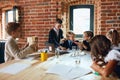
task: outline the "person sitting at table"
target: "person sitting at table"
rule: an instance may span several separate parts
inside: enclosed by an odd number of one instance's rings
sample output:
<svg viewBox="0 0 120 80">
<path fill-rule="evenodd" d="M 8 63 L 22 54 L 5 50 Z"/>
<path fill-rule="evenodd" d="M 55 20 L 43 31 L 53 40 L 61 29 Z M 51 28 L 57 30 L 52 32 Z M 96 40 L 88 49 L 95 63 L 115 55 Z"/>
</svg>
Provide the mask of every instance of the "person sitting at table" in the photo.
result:
<svg viewBox="0 0 120 80">
<path fill-rule="evenodd" d="M 21 32 L 20 24 L 19 23 L 11 22 L 7 24 L 6 28 L 6 32 L 7 32 L 9 36 L 5 44 L 5 61 L 8 61 L 16 59 L 20 59 L 24 57 L 28 54 L 35 52 L 37 48 L 37 44 L 30 44 L 32 45 L 27 44 L 21 49 L 20 50 L 17 44 L 16 38 L 20 38 Z"/>
<path fill-rule="evenodd" d="M 60 46 L 61 44 L 60 49 L 65 50 L 70 49 L 71 50 L 73 46 L 75 46 L 77 50 L 77 44 L 76 46 L 75 42 L 80 42 L 76 40 L 75 39 L 75 35 L 72 31 L 68 31 L 70 32 L 67 32 L 66 36 L 67 38 L 68 39 L 64 40 L 64 42 L 60 44 Z"/>
<path fill-rule="evenodd" d="M 93 36 L 93 32 L 91 31 L 85 31 L 83 34 L 83 40 L 80 44 L 80 42 L 78 43 L 77 41 L 76 43 L 79 47 L 82 51 L 83 50 L 90 51 L 91 49 L 89 43 L 91 39 Z"/>
<path fill-rule="evenodd" d="M 91 64 L 91 68 L 95 70 L 97 72 L 104 78 L 110 76 L 112 72 L 115 72 L 120 78 L 120 48 L 118 49 L 111 49 L 111 43 L 110 41 L 106 36 L 102 35 L 95 35 L 97 36 L 93 37 L 90 43 L 91 47 L 91 53 L 93 61 L 92 66 Z"/>
<path fill-rule="evenodd" d="M 110 29 L 106 34 L 106 36 L 111 42 L 112 46 L 111 47 L 115 49 L 116 48 L 120 48 L 120 42 L 119 35 L 118 31 L 114 29 Z"/>
</svg>

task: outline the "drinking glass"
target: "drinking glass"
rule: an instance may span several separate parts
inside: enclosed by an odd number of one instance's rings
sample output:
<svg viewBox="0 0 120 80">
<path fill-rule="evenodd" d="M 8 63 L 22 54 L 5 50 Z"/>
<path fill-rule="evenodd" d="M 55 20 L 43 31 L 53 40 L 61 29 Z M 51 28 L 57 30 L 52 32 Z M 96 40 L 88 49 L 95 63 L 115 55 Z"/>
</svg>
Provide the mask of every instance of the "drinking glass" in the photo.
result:
<svg viewBox="0 0 120 80">
<path fill-rule="evenodd" d="M 75 57 L 76 51 L 76 46 L 72 46 L 72 52 Z"/>
</svg>

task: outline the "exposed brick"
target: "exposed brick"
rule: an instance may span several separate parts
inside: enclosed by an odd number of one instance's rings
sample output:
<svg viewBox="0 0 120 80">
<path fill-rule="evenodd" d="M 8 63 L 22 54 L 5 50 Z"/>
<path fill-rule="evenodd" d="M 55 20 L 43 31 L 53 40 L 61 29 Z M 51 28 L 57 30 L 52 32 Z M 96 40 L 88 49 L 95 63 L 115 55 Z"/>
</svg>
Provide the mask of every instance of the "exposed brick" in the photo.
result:
<svg viewBox="0 0 120 80">
<path fill-rule="evenodd" d="M 52 28 L 53 28 L 56 17 L 57 16 L 59 16 L 61 19 L 61 15 L 66 17 L 63 18 L 63 19 L 65 18 L 66 21 L 64 22 L 67 29 L 69 29 L 69 16 L 68 18 L 69 12 L 69 6 L 74 5 L 87 4 L 85 5 L 90 4 L 95 5 L 94 12 L 95 12 L 94 16 L 95 24 L 95 34 L 106 34 L 106 33 L 109 29 L 114 28 L 120 31 L 120 0 L 92 0 L 85 2 L 87 0 L 83 0 L 83 2 L 80 1 L 82 0 L 74 0 L 71 2 L 67 3 L 67 2 L 63 4 L 63 3 L 60 2 L 64 0 L 58 0 L 60 1 L 57 2 L 57 0 L 16 0 L 16 3 L 14 2 L 15 0 L 0 0 L 0 4 L 2 3 L 2 5 L 0 5 L 0 7 L 5 7 L 10 6 L 15 4 L 15 5 L 20 6 L 20 20 L 22 29 L 22 33 L 23 39 L 18 41 L 20 42 L 22 47 L 25 43 L 28 36 L 34 36 L 34 35 L 38 36 L 39 40 L 39 45 L 38 43 L 39 48 L 43 48 L 45 47 L 44 42 L 47 41 L 48 37 L 49 30 Z M 1 15 L 2 13 L 0 11 L 0 23 L 1 21 Z M 65 0 L 65 1 L 69 1 L 67 0 Z M 65 12 L 65 16 L 64 14 Z M 13 2 L 10 2 L 11 1 Z"/>
<path fill-rule="evenodd" d="M 110 23 L 115 23 L 115 20 L 108 20 L 105 22 Z"/>
</svg>

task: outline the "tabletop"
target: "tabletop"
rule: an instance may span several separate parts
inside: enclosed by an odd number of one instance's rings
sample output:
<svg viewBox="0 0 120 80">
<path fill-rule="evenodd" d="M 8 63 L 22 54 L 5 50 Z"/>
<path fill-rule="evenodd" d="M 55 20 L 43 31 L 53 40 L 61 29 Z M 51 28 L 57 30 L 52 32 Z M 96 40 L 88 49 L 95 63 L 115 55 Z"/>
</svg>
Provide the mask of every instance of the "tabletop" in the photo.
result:
<svg viewBox="0 0 120 80">
<path fill-rule="evenodd" d="M 91 58 L 89 53 L 87 52 L 88 53 L 81 52 L 80 55 L 78 53 L 77 56 L 71 52 L 70 53 L 62 55 L 59 55 L 59 57 L 53 56 L 55 54 L 48 54 L 53 57 L 50 57 L 46 60 L 48 61 L 41 62 L 39 56 L 31 56 L 27 58 L 20 60 L 14 60 L 6 62 L 7 63 L 0 64 L 0 80 L 99 80 L 102 78 L 98 75 L 95 75 L 90 67 L 91 63 Z M 113 80 L 118 80 L 116 79 L 110 79 Z M 107 80 L 111 80 L 109 79 L 104 79 Z M 78 71 L 75 70 L 79 69 L 78 70 Z M 57 69 L 56 67 L 57 65 Z M 68 70 L 68 74 L 67 72 Z M 85 72 L 86 70 L 86 74 Z M 88 70 L 88 74 L 87 72 Z M 78 74 L 79 72 L 79 76 Z M 63 73 L 64 72 L 66 73 Z M 65 75 L 62 75 L 63 74 Z"/>
</svg>

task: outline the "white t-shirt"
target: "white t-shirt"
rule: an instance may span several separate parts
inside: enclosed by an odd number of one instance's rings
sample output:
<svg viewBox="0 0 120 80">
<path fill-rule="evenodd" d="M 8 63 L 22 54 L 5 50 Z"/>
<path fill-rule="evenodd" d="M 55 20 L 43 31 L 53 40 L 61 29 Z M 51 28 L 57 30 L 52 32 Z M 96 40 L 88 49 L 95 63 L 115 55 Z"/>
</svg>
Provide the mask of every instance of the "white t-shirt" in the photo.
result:
<svg viewBox="0 0 120 80">
<path fill-rule="evenodd" d="M 110 60 L 114 60 L 119 61 L 118 65 L 120 65 L 120 51 L 117 50 L 118 48 L 117 46 L 116 48 L 114 47 L 111 51 L 110 50 L 108 54 L 105 58 L 105 62 L 109 62 Z M 120 50 L 120 48 L 118 49 Z"/>
</svg>

